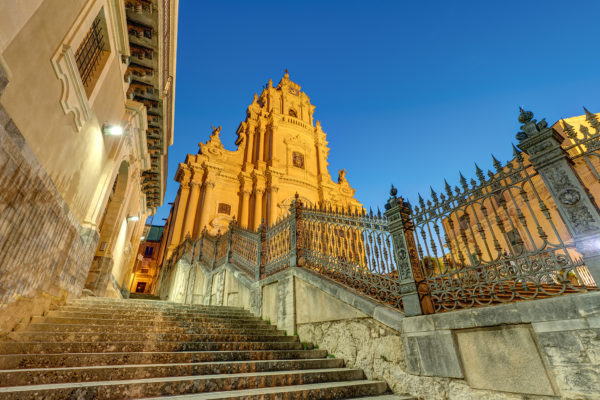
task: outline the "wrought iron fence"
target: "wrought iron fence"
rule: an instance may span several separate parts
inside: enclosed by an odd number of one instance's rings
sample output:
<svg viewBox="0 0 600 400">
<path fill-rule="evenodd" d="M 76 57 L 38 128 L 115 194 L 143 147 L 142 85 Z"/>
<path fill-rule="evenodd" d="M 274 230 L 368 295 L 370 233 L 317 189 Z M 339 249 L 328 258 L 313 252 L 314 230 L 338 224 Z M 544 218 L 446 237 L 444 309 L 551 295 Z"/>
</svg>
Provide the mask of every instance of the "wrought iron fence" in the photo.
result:
<svg viewBox="0 0 600 400">
<path fill-rule="evenodd" d="M 258 276 L 260 264 L 259 254 L 260 236 L 259 232 L 253 232 L 233 224 L 231 228 L 231 262 L 241 269 L 244 273 L 253 279 Z"/>
<path fill-rule="evenodd" d="M 317 208 L 304 208 L 302 212 L 302 226 L 301 247 L 305 267 L 397 308 L 401 308 L 402 304 L 398 274 L 393 254 L 393 247 L 386 218 L 380 215 L 350 213 Z"/>
<path fill-rule="evenodd" d="M 265 230 L 265 240 L 262 249 L 262 254 L 263 276 L 266 277 L 274 274 L 288 267 L 290 263 L 290 256 L 292 251 L 291 232 L 291 215 L 283 219 L 273 226 Z"/>
<path fill-rule="evenodd" d="M 587 168 L 594 184 L 600 183 L 600 121 L 590 114 L 586 119 L 596 132 L 582 129 L 578 132 L 564 122 L 564 131 L 571 141 L 561 146 L 562 138 L 543 121 L 537 123 L 530 112 L 522 111 L 519 120 L 524 123 L 518 135 L 520 149 L 513 146 L 514 158 L 503 164 L 492 156 L 493 171 L 475 168 L 476 179 L 467 179 L 460 175 L 459 186 L 451 187 L 447 182 L 441 194 L 431 190 L 431 198 L 426 201 L 420 196 L 414 208 L 397 196 L 393 187 L 384 215 L 361 213 L 303 206 L 298 197 L 291 205 L 289 215 L 270 227 L 261 226 L 257 233 L 232 224 L 226 235 L 213 237 L 204 232 L 196 247 L 200 249 L 199 260 L 211 270 L 229 261 L 251 278 L 258 280 L 275 274 L 289 267 L 302 267 L 324 276 L 381 302 L 404 311 L 409 315 L 491 305 L 522 300 L 537 299 L 597 289 L 594 277 L 598 277 L 598 264 L 590 271 L 586 263 L 600 257 L 600 236 L 600 214 L 581 178 L 582 173 L 569 169 L 574 163 Z M 189 251 L 190 242 L 176 249 L 171 260 Z"/>
<path fill-rule="evenodd" d="M 487 179 L 482 170 L 476 167 L 478 182 L 472 179 L 469 184 L 461 174 L 459 187 L 452 188 L 446 183 L 445 192 L 439 195 L 432 190 L 431 199 L 426 202 L 419 196 L 419 205 L 414 208 L 415 237 L 419 258 L 436 312 L 527 299 L 554 296 L 569 292 L 586 291 L 586 283 L 580 272 L 584 269 L 582 257 L 576 250 L 572 241 L 566 241 L 568 233 L 559 216 L 548 207 L 549 197 L 541 195 L 539 188 L 544 186 L 539 176 L 521 153 L 515 147 L 515 158 L 503 166 L 498 160 L 493 159 L 496 172 L 487 171 Z"/>
</svg>

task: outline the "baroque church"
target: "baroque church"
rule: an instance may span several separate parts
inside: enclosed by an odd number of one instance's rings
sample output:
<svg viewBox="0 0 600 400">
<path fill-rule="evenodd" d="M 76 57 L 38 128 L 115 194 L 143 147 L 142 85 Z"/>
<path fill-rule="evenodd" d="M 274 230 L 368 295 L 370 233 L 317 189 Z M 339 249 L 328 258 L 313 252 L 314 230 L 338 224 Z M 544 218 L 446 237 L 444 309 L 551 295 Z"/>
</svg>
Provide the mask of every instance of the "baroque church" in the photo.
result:
<svg viewBox="0 0 600 400">
<path fill-rule="evenodd" d="M 236 150 L 230 151 L 224 148 L 221 139 L 221 127 L 214 127 L 208 142 L 199 144 L 199 154 L 189 154 L 184 163 L 180 163 L 175 179 L 181 184 L 167 223 L 168 235 L 167 254 L 187 236 L 197 239 L 205 228 L 210 234 L 224 233 L 234 218 L 245 228 L 256 230 L 263 222 L 269 226 L 288 213 L 290 205 L 297 192 L 303 204 L 362 211 L 362 206 L 354 197 L 355 191 L 347 181 L 345 170 L 340 170 L 335 182 L 327 169 L 329 149 L 325 134 L 319 121 L 314 119 L 314 107 L 306 93 L 302 91 L 300 85 L 291 81 L 287 70 L 276 88 L 270 80 L 260 95 L 255 94 L 252 103 L 248 106 L 246 118 L 237 129 Z"/>
</svg>

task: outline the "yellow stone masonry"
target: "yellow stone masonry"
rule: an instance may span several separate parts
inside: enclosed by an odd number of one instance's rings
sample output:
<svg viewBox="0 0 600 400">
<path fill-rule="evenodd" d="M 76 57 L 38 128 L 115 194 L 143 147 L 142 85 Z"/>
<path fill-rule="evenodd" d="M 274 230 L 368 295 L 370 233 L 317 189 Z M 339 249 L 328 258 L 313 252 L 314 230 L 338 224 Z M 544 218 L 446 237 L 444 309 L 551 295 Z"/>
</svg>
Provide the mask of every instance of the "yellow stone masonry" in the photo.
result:
<svg viewBox="0 0 600 400">
<path fill-rule="evenodd" d="M 333 181 L 327 167 L 329 150 L 325 132 L 321 128 L 320 122 L 313 119 L 314 107 L 299 85 L 291 81 L 287 72 L 275 88 L 271 80 L 259 96 L 255 95 L 247 110 L 247 116 L 237 130 L 236 151 L 225 150 L 220 138 L 221 128 L 215 126 L 208 142 L 199 144 L 200 149 L 197 155 L 188 154 L 184 163 L 180 164 L 175 178 L 181 185 L 168 221 L 167 251 L 173 250 L 187 235 L 197 239 L 205 227 L 211 235 L 226 231 L 234 216 L 241 226 L 256 230 L 263 220 L 267 225 L 273 225 L 279 218 L 288 214 L 290 205 L 297 192 L 303 204 L 312 205 L 322 204 L 327 207 L 362 210 L 362 206 L 354 197 L 355 192 L 346 179 L 344 170 L 340 170 L 337 182 Z"/>
</svg>

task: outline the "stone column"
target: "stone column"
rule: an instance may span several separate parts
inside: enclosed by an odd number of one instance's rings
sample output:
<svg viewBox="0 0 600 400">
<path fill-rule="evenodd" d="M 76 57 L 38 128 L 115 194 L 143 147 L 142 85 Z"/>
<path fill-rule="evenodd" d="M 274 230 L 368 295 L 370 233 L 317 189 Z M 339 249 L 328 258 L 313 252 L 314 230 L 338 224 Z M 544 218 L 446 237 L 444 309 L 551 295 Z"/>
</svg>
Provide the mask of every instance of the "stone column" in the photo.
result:
<svg viewBox="0 0 600 400">
<path fill-rule="evenodd" d="M 276 224 L 277 218 L 277 193 L 279 189 L 280 188 L 272 186 L 270 187 L 269 196 L 269 226 L 272 226 Z"/>
<path fill-rule="evenodd" d="M 575 243 L 576 249 L 582 253 L 585 263 L 596 283 L 600 283 L 600 214 L 597 206 L 576 172 L 568 155 L 560 145 L 564 139 L 558 133 L 548 126 L 544 118 L 538 123 L 533 117 L 532 112 L 521 109 L 519 122 L 523 123 L 521 130 L 516 136 L 519 141 L 519 147 L 529 156 L 529 160 L 535 169 L 541 176 L 546 186 L 553 198 L 559 213 Z"/>
<path fill-rule="evenodd" d="M 194 225 L 196 213 L 199 201 L 200 187 L 201 183 L 202 175 L 198 178 L 195 171 L 194 174 L 194 178 L 190 183 L 191 189 L 186 210 L 184 223 L 183 226 L 183 230 L 181 236 L 185 238 L 188 234 L 191 236 L 193 232 Z"/>
<path fill-rule="evenodd" d="M 200 224 L 199 229 L 202 230 L 208 225 L 212 204 L 213 192 L 215 184 L 215 181 L 213 177 L 208 177 L 204 184 L 204 197 L 203 206 Z"/>
<path fill-rule="evenodd" d="M 190 186 L 188 182 L 182 182 L 180 186 L 180 193 L 176 218 L 174 222 L 174 226 L 173 235 L 171 243 L 174 247 L 179 244 L 181 237 L 182 228 L 185 217 L 185 213 L 189 196 L 189 192 Z"/>
<path fill-rule="evenodd" d="M 254 131 L 254 127 L 251 125 L 249 125 L 247 133 L 247 141 L 246 154 L 246 158 L 245 162 L 248 163 L 252 163 L 253 161 Z"/>
<path fill-rule="evenodd" d="M 266 137 L 265 133 L 266 131 L 264 126 L 263 125 L 262 120 L 259 124 L 259 129 L 257 137 L 258 154 L 257 163 L 263 162 L 264 156 L 265 141 Z"/>
<path fill-rule="evenodd" d="M 250 226 L 249 219 L 249 208 L 250 194 L 251 194 L 250 190 L 248 190 L 244 188 L 243 190 L 242 188 L 242 204 L 240 212 L 239 222 L 242 227 L 246 228 Z"/>
<path fill-rule="evenodd" d="M 263 195 L 265 191 L 264 187 L 256 187 L 255 190 L 254 216 L 254 221 L 253 228 L 256 229 L 260 226 L 262 218 Z"/>
</svg>

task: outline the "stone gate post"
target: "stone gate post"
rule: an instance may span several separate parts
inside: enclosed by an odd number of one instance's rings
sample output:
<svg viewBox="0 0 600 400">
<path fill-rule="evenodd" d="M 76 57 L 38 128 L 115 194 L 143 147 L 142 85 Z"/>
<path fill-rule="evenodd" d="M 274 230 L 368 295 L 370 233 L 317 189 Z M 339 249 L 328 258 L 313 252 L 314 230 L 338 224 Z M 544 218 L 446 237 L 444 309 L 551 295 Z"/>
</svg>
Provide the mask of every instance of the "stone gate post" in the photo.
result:
<svg viewBox="0 0 600 400">
<path fill-rule="evenodd" d="M 577 250 L 582 253 L 585 263 L 596 283 L 600 284 L 600 212 L 574 168 L 569 156 L 561 146 L 564 138 L 546 124 L 543 118 L 539 123 L 534 119 L 532 112 L 521 109 L 518 121 L 522 123 L 521 130 L 516 136 L 519 141 L 518 147 L 527 154 L 532 165 L 542 178 L 553 198 L 559 213 L 574 240 Z"/>
<path fill-rule="evenodd" d="M 396 197 L 397 193 L 397 189 L 392 186 L 390 193 L 391 197 L 385 206 L 386 210 L 384 214 L 388 220 L 390 233 L 392 239 L 394 252 L 403 304 L 404 312 L 406 316 L 414 316 L 433 312 L 433 308 L 430 303 L 429 297 L 425 293 L 421 297 L 416 283 L 425 280 L 420 266 L 412 234 L 412 223 L 410 220 L 410 205 L 401 198 Z"/>
</svg>

